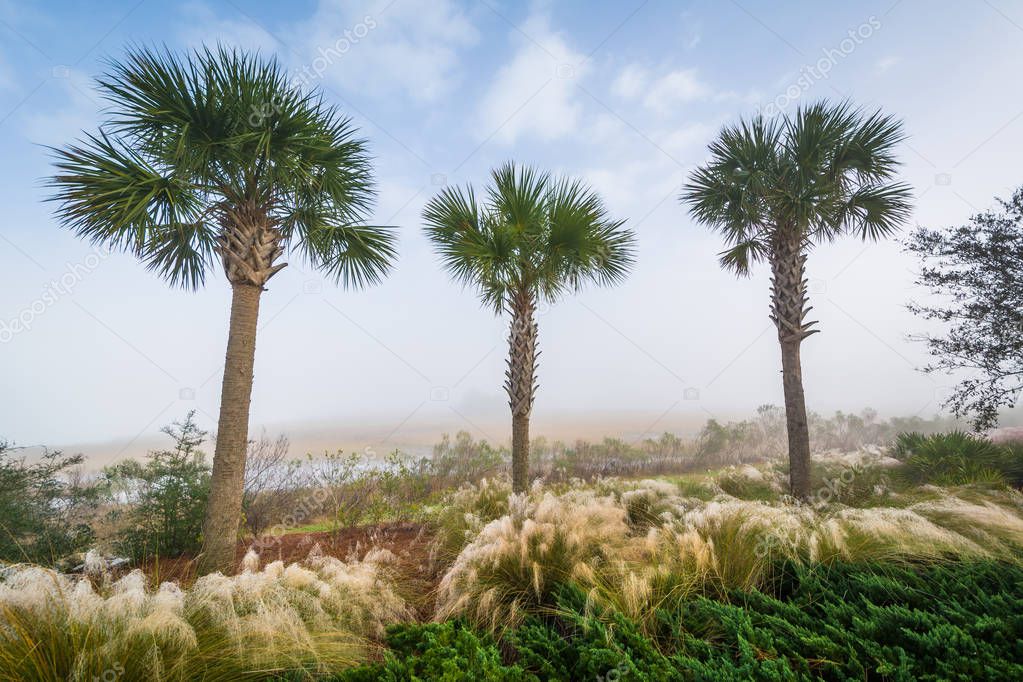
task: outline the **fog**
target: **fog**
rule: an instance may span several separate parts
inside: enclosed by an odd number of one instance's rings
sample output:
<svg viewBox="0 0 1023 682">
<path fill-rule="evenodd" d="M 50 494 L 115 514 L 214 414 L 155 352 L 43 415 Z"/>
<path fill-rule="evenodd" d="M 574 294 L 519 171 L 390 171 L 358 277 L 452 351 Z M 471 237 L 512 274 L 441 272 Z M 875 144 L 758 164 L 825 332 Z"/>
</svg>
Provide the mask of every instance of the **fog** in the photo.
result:
<svg viewBox="0 0 1023 682">
<path fill-rule="evenodd" d="M 274 52 L 298 72 L 363 15 L 374 15 L 378 25 L 318 77 L 327 98 L 353 115 L 376 156 L 379 197 L 373 221 L 400 227 L 400 257 L 387 281 L 363 291 L 342 291 L 294 255 L 263 296 L 250 430 L 288 433 L 295 450 L 425 450 L 445 432 L 466 431 L 500 444 L 511 437 L 503 382 L 507 320 L 496 317 L 443 272 L 421 232 L 421 207 L 445 183 L 482 185 L 490 168 L 510 158 L 583 178 L 603 195 L 613 216 L 625 218 L 638 235 L 637 266 L 625 284 L 612 289 L 589 288 L 541 310 L 539 382 L 532 433 L 562 439 L 694 433 L 707 418 L 743 418 L 764 403 L 781 404 L 780 353 L 768 315 L 768 277 L 764 267 L 742 280 L 717 267 L 720 237 L 693 223 L 678 200 L 680 186 L 722 124 L 750 114 L 795 86 L 801 101 L 845 98 L 898 115 L 906 124 L 903 177 L 915 187 L 914 223 L 936 226 L 960 223 L 1019 185 L 1018 152 L 1023 139 L 1023 94 L 1014 85 L 1023 53 L 1018 25 L 986 6 L 904 2 L 824 9 L 812 16 L 751 1 L 748 13 L 730 5 L 652 3 L 624 22 L 625 10 L 587 13 L 578 5 L 506 7 L 514 28 L 487 9 L 448 3 L 341 9 L 325 1 L 306 16 L 284 15 L 271 5 L 255 6 L 250 17 L 205 6 L 150 8 L 119 23 L 67 6 L 24 12 L 0 5 L 2 18 L 27 39 L 0 44 L 0 195 L 6 217 L 0 225 L 0 321 L 29 323 L 0 343 L 0 436 L 19 443 L 81 451 L 97 462 L 141 454 L 160 443 L 159 428 L 195 409 L 204 428 L 216 428 L 230 291 L 218 270 L 198 293 L 171 289 L 128 255 L 98 253 L 55 223 L 40 180 L 50 171 L 45 145 L 64 145 L 98 124 L 101 107 L 89 80 L 130 41 L 165 41 L 175 49 L 217 40 Z M 913 286 L 916 264 L 896 242 L 866 245 L 851 238 L 812 251 L 808 266 L 811 303 L 821 331 L 803 344 L 803 374 L 809 410 L 823 413 L 874 408 L 883 416 L 935 416 L 954 378 L 921 373 L 926 350 L 908 337 L 928 329 L 904 307 L 926 294 Z M 844 37 L 873 18 L 878 26 L 840 57 Z M 806 68 L 830 54 L 829 75 L 798 86 Z M 399 53 L 423 56 L 415 74 L 393 62 Z M 77 21 L 84 28 L 58 45 L 51 39 Z M 956 41 L 933 40 L 955 26 Z"/>
</svg>

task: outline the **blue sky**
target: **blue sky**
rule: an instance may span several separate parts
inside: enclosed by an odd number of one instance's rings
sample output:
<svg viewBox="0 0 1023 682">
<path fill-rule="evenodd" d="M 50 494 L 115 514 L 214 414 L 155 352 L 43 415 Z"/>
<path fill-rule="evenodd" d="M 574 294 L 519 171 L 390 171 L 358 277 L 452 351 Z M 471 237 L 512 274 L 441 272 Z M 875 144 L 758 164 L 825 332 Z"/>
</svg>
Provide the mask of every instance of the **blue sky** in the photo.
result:
<svg viewBox="0 0 1023 682">
<path fill-rule="evenodd" d="M 230 292 L 219 275 L 197 294 L 170 289 L 127 256 L 99 254 L 56 225 L 41 182 L 50 170 L 46 146 L 67 144 L 102 120 L 92 80 L 132 42 L 180 50 L 220 42 L 271 53 L 352 116 L 372 145 L 380 191 L 374 219 L 401 226 L 401 258 L 386 283 L 365 291 L 342 291 L 294 258 L 264 298 L 251 423 L 300 435 L 321 429 L 336 446 L 376 442 L 384 447 L 434 439 L 440 431 L 464 428 L 496 441 L 507 439 L 502 390 L 504 325 L 441 272 L 420 231 L 421 207 L 443 183 L 484 182 L 489 169 L 510 157 L 588 180 L 639 234 L 639 262 L 633 277 L 615 290 L 590 289 L 542 312 L 540 390 L 535 413 L 541 428 L 557 432 L 558 419 L 633 436 L 749 412 L 763 402 L 781 403 L 777 346 L 767 318 L 767 273 L 739 282 L 716 266 L 719 239 L 691 221 L 677 201 L 679 187 L 721 125 L 769 106 L 789 112 L 800 102 L 847 97 L 867 107 L 881 107 L 905 120 L 904 178 L 916 187 L 915 222 L 936 226 L 960 222 L 1021 183 L 1017 152 L 1023 139 L 1023 96 L 1016 85 L 1023 54 L 1023 5 L 1004 0 L 953 2 L 910 0 L 854 3 L 694 2 L 417 2 L 197 2 L 17 3 L 0 0 L 0 273 L 0 324 L 28 319 L 28 328 L 0 338 L 0 435 L 23 444 L 43 443 L 132 455 L 166 423 L 194 407 L 211 428 L 216 416 Z M 811 294 L 822 330 L 803 349 L 808 405 L 821 412 L 875 407 L 888 414 L 933 414 L 950 380 L 917 373 L 926 356 L 906 335 L 924 328 L 904 307 L 922 294 L 912 287 L 914 263 L 894 244 L 867 246 L 852 240 L 818 249 L 810 258 Z"/>
</svg>

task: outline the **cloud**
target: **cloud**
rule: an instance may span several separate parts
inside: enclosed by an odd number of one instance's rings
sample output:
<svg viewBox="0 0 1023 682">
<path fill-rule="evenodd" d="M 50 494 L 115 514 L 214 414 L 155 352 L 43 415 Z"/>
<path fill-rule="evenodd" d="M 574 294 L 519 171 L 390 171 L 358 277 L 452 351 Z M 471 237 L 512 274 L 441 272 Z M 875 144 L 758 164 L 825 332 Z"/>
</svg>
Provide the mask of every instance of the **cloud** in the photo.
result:
<svg viewBox="0 0 1023 682">
<path fill-rule="evenodd" d="M 584 174 L 586 178 L 614 208 L 623 214 L 638 217 L 644 215 L 654 206 L 664 202 L 666 197 L 678 191 L 679 184 L 686 176 L 690 164 L 700 158 L 707 143 L 718 129 L 714 124 L 698 122 L 653 128 L 645 133 L 645 138 L 639 138 L 629 126 L 616 118 L 602 115 L 586 128 L 586 138 L 596 146 L 607 151 L 606 157 L 587 167 Z M 614 159 L 614 164 L 607 163 L 607 159 Z"/>
<path fill-rule="evenodd" d="M 462 61 L 460 52 L 479 41 L 479 33 L 464 11 L 451 0 L 383 0 L 366 3 L 361 8 L 340 0 L 321 0 L 312 17 L 288 31 L 289 41 L 301 54 L 297 59 L 297 71 L 302 79 L 316 81 L 322 78 L 325 84 L 350 92 L 380 96 L 410 97 L 420 103 L 433 101 L 451 91 L 459 81 Z"/>
<path fill-rule="evenodd" d="M 198 48 L 204 45 L 214 47 L 218 44 L 250 50 L 257 50 L 266 54 L 272 54 L 281 50 L 282 46 L 278 42 L 265 28 L 244 16 L 237 18 L 220 17 L 209 5 L 199 2 L 185 4 L 183 11 L 187 23 L 185 28 L 180 31 L 181 38 L 190 48 Z"/>
<path fill-rule="evenodd" d="M 684 69 L 671 72 L 652 82 L 644 100 L 644 104 L 649 108 L 660 111 L 667 111 L 680 104 L 702 99 L 711 94 L 711 90 L 698 77 L 695 69 Z"/>
<path fill-rule="evenodd" d="M 623 98 L 634 98 L 638 96 L 646 89 L 650 78 L 648 70 L 635 64 L 630 64 L 623 69 L 612 83 L 612 92 L 616 95 Z"/>
<path fill-rule="evenodd" d="M 479 110 L 479 135 L 483 138 L 491 137 L 507 145 L 521 137 L 530 136 L 545 140 L 557 139 L 577 130 L 582 112 L 576 81 L 584 75 L 585 55 L 571 48 L 560 33 L 552 31 L 545 17 L 534 16 L 513 34 L 519 45 L 511 60 L 499 69 L 481 103 Z"/>
<path fill-rule="evenodd" d="M 54 69 L 53 83 L 65 97 L 64 101 L 57 107 L 35 111 L 29 116 L 25 116 L 24 130 L 27 138 L 35 143 L 58 146 L 83 137 L 83 131 L 94 132 L 104 104 L 91 76 L 82 71 L 58 67 Z"/>
<path fill-rule="evenodd" d="M 886 56 L 876 62 L 875 69 L 878 73 L 884 73 L 886 72 L 901 61 L 899 57 L 895 56 Z"/>
<path fill-rule="evenodd" d="M 661 114 L 668 113 L 682 104 L 717 96 L 711 88 L 699 78 L 697 70 L 693 68 L 673 70 L 658 76 L 652 76 L 649 70 L 639 65 L 631 64 L 623 68 L 612 84 L 612 92 L 617 96 L 628 99 L 642 98 L 641 102 L 646 108 Z"/>
<path fill-rule="evenodd" d="M 320 0 L 310 17 L 277 27 L 272 32 L 250 15 L 222 17 L 205 3 L 191 3 L 184 8 L 189 27 L 181 35 L 190 46 L 225 44 L 277 55 L 291 71 L 296 85 L 309 89 L 322 88 L 377 97 L 396 96 L 422 102 L 432 101 L 450 91 L 457 82 L 461 61 L 459 51 L 476 43 L 480 36 L 464 12 L 451 0 L 371 0 L 360 5 L 342 0 Z"/>
</svg>

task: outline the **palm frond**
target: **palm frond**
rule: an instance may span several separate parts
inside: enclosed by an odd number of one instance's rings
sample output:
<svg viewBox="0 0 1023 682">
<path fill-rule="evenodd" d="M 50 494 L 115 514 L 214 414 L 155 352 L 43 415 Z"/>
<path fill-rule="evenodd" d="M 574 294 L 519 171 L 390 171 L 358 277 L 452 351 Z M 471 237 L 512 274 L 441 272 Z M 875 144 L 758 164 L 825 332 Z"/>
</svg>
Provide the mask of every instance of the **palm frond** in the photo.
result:
<svg viewBox="0 0 1023 682">
<path fill-rule="evenodd" d="M 166 49 L 132 48 L 98 80 L 99 89 L 110 106 L 101 131 L 77 145 L 55 151 L 57 172 L 50 180 L 60 219 L 82 236 L 130 250 L 171 283 L 194 287 L 203 283 L 206 270 L 215 263 L 211 248 L 232 208 L 243 207 L 280 231 L 281 246 L 302 250 L 313 264 L 346 285 L 359 286 L 380 280 L 396 254 L 394 230 L 364 224 L 376 194 L 366 142 L 358 137 L 353 123 L 316 93 L 304 93 L 291 85 L 287 71 L 274 59 L 221 46 L 179 56 Z"/>
<path fill-rule="evenodd" d="M 165 263 L 161 257 L 149 254 L 150 247 L 161 242 L 163 235 L 179 232 L 193 232 L 202 206 L 202 192 L 185 178 L 153 167 L 142 155 L 120 143 L 101 131 L 99 135 L 88 135 L 84 141 L 63 149 L 52 149 L 57 174 L 48 180 L 48 185 L 57 191 L 50 199 L 58 204 L 56 215 L 80 237 L 120 250 L 128 251 L 139 257 Z M 192 259 L 177 260 L 183 270 L 161 265 L 158 269 L 176 283 L 201 283 L 202 275 L 188 270 L 202 264 Z"/>
<path fill-rule="evenodd" d="M 617 283 L 625 277 L 634 262 L 634 235 L 622 222 L 610 219 L 598 195 L 579 181 L 553 178 L 547 173 L 509 163 L 495 170 L 483 204 L 478 204 L 472 189 L 444 189 L 428 203 L 423 213 L 427 235 L 434 244 L 444 266 L 459 283 L 475 287 L 484 303 L 498 312 L 504 309 L 510 296 L 519 292 L 551 301 L 590 282 L 604 285 Z"/>
<path fill-rule="evenodd" d="M 680 197 L 696 220 L 723 234 L 728 248 L 721 255 L 721 265 L 745 276 L 752 264 L 769 256 L 773 237 L 781 237 L 784 243 L 796 239 L 807 247 L 850 233 L 874 240 L 891 235 L 909 216 L 911 210 L 909 186 L 892 180 L 898 167 L 895 150 L 904 137 L 900 121 L 879 111 L 868 114 L 847 102 L 833 103 L 823 101 L 800 107 L 794 115 L 769 122 L 759 116 L 724 128 L 709 148 L 711 158 L 692 173 Z"/>
</svg>

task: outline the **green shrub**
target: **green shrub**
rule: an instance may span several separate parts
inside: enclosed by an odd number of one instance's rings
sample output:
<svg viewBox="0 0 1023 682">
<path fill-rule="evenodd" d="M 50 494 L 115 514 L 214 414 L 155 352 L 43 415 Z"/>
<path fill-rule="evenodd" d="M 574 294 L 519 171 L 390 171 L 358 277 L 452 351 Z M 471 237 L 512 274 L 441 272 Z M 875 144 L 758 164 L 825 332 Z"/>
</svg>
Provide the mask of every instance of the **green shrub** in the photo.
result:
<svg viewBox="0 0 1023 682">
<path fill-rule="evenodd" d="M 82 455 L 64 456 L 60 451 L 45 451 L 39 460 L 31 463 L 24 458 L 14 457 L 16 449 L 0 439 L 0 561 L 18 562 L 22 561 L 50 563 L 68 554 L 86 548 L 93 539 L 93 533 L 88 523 L 88 509 L 94 507 L 101 488 L 84 483 L 72 474 L 74 468 L 83 463 Z"/>
<path fill-rule="evenodd" d="M 478 680 L 501 682 L 530 682 L 538 679 L 535 675 L 527 673 L 518 665 L 504 665 L 495 642 L 489 636 L 477 634 L 460 620 L 437 624 L 401 624 L 389 628 L 387 639 L 389 650 L 383 663 L 353 669 L 333 678 L 339 682 L 354 682 L 424 680 L 440 682 L 474 682 Z"/>
<path fill-rule="evenodd" d="M 655 631 L 649 635 L 618 611 L 596 607 L 585 590 L 565 582 L 552 591 L 553 606 L 547 613 L 529 616 L 520 626 L 505 633 L 499 644 L 467 630 L 460 621 L 424 626 L 400 626 L 392 631 L 385 663 L 353 671 L 342 680 L 490 679 L 587 680 L 906 680 L 990 680 L 1023 679 L 1023 569 L 1016 565 L 993 562 L 975 562 L 920 567 L 838 563 L 825 570 L 784 563 L 771 572 L 778 576 L 766 591 L 731 591 L 723 600 L 695 597 L 658 611 Z"/>
<path fill-rule="evenodd" d="M 1018 635 L 1023 624 L 1023 572 L 1018 566 L 995 563 L 935 565 L 924 569 L 838 564 L 827 570 L 810 570 L 790 565 L 782 574 L 788 576 L 777 585 L 777 597 L 755 592 L 731 594 L 729 604 L 700 597 L 665 619 L 666 632 L 684 625 L 685 633 L 677 648 L 693 660 L 687 663 L 693 676 L 707 678 L 715 671 L 736 671 L 750 679 L 812 678 L 859 680 L 872 678 L 952 680 L 1019 679 L 1023 672 L 1023 644 Z"/>
<path fill-rule="evenodd" d="M 1018 463 L 1020 459 L 1015 450 L 995 443 L 984 437 L 960 431 L 924 436 L 918 433 L 900 434 L 892 450 L 892 455 L 904 463 L 897 471 L 902 480 L 912 485 L 930 484 L 943 485 L 964 485 L 969 484 L 992 485 L 1018 484 Z"/>
<path fill-rule="evenodd" d="M 1023 441 L 1008 441 L 1001 444 L 1005 453 L 1002 465 L 1002 472 L 1008 483 L 1017 488 L 1023 488 Z"/>
<path fill-rule="evenodd" d="M 492 447 L 486 440 L 476 441 L 467 431 L 459 431 L 453 441 L 448 434 L 443 434 L 441 442 L 434 446 L 430 463 L 433 475 L 437 482 L 451 487 L 455 487 L 466 481 L 475 481 L 494 476 L 504 471 L 509 460 L 509 453 L 504 449 Z"/>
<path fill-rule="evenodd" d="M 122 502 L 113 513 L 113 519 L 119 528 L 116 541 L 120 549 L 132 557 L 139 558 L 151 555 L 174 556 L 199 549 L 210 479 L 210 469 L 201 446 L 208 434 L 196 425 L 193 410 L 184 420 L 162 430 L 175 441 L 173 449 L 150 452 L 145 463 L 129 460 L 107 467 L 103 473 L 115 497 Z"/>
</svg>

